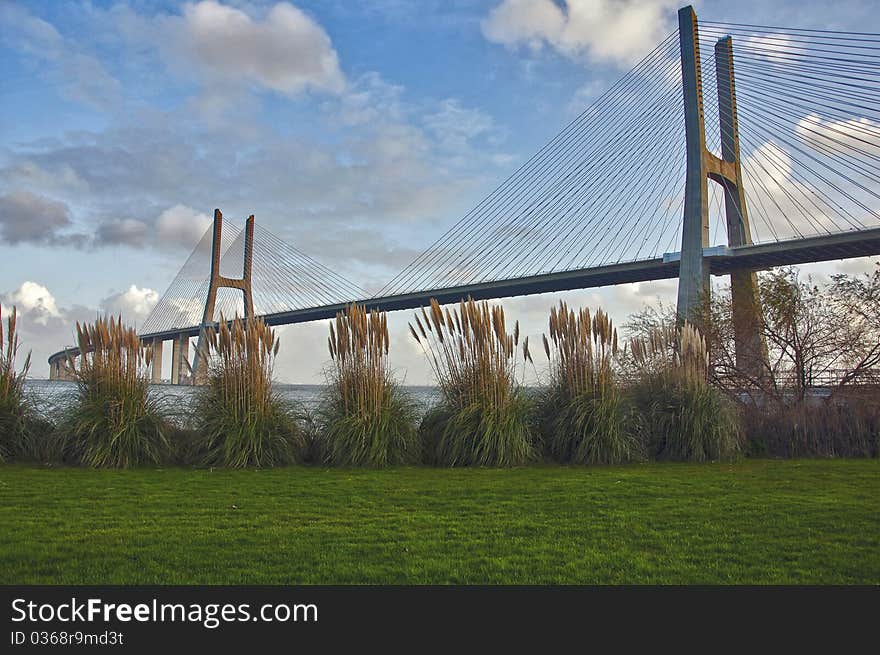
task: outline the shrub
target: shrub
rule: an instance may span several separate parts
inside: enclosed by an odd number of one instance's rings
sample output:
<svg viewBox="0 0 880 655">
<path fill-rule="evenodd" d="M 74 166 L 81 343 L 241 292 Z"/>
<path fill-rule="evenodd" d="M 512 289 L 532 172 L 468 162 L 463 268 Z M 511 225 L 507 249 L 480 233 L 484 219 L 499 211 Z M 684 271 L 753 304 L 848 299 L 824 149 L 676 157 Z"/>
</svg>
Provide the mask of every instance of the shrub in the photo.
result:
<svg viewBox="0 0 880 655">
<path fill-rule="evenodd" d="M 681 329 L 662 329 L 654 331 L 648 337 L 631 341 L 631 355 L 636 367 L 636 379 L 632 388 L 633 397 L 643 417 L 650 454 L 658 459 L 685 461 L 701 461 L 734 458 L 741 450 L 740 432 L 735 410 L 727 398 L 707 381 L 708 356 L 705 341 L 698 331 L 686 322 Z"/>
<path fill-rule="evenodd" d="M 441 395 L 441 402 L 427 413 L 420 427 L 427 462 L 445 466 L 511 466 L 523 464 L 534 457 L 533 434 L 529 416 L 530 403 L 517 379 L 516 349 L 519 343 L 519 324 L 515 324 L 513 335 L 506 331 L 503 308 L 469 300 L 460 303 L 458 309 L 443 311 L 435 300 L 431 301 L 430 314 L 423 308 L 410 327 L 411 334 L 422 347 L 433 370 Z M 523 345 L 524 358 L 530 358 L 527 341 Z"/>
<path fill-rule="evenodd" d="M 208 329 L 204 357 L 209 363 L 206 385 L 195 395 L 192 410 L 192 429 L 195 433 L 189 448 L 188 461 L 203 466 L 222 466 L 235 468 L 279 466 L 300 461 L 306 445 L 306 439 L 297 409 L 280 396 L 274 388 L 272 378 L 274 361 L 277 356 L 280 344 L 271 328 L 260 319 L 243 320 L 236 317 L 230 324 L 221 317 L 219 330 Z"/>
<path fill-rule="evenodd" d="M 99 318 L 94 324 L 77 324 L 77 339 L 80 352 L 79 364 L 73 364 L 77 395 L 67 408 L 59 430 L 61 453 L 65 460 L 97 468 L 125 468 L 148 464 L 158 464 L 168 459 L 171 449 L 168 436 L 170 428 L 157 402 L 150 397 L 147 372 L 152 356 L 151 348 L 142 346 L 134 330 L 123 325 L 120 318 Z"/>
<path fill-rule="evenodd" d="M 412 464 L 421 461 L 421 448 L 416 427 L 416 406 L 406 393 L 396 384 L 388 370 L 387 362 L 389 342 L 386 314 L 351 305 L 336 316 L 335 329 L 331 323 L 328 344 L 333 365 L 327 374 L 327 387 L 316 413 L 316 423 L 318 455 L 324 463 L 341 466 L 359 466 L 378 467 L 399 464 Z"/>
<path fill-rule="evenodd" d="M 615 378 L 614 359 L 617 354 L 617 333 L 609 317 L 600 309 L 593 318 L 588 309 L 581 309 L 577 314 L 561 301 L 558 308 L 552 308 L 549 321 L 549 340 L 545 334 L 543 340 L 545 353 L 550 363 L 550 378 L 548 388 L 540 403 L 539 414 L 542 418 L 545 447 L 553 458 L 565 463 L 586 464 L 612 464 L 639 459 L 642 455 L 642 447 L 637 435 L 638 425 L 631 407 L 624 398 Z"/>
<path fill-rule="evenodd" d="M 877 457 L 880 446 L 880 400 L 873 394 L 866 392 L 860 394 L 852 393 L 843 397 L 828 399 L 809 398 L 790 404 L 771 402 L 763 406 L 748 405 L 743 410 L 749 454 L 762 456 L 789 457 Z"/>
<path fill-rule="evenodd" d="M 16 361 L 19 345 L 17 329 L 17 312 L 14 307 L 11 314 L 7 319 L 7 328 L 4 336 L 2 317 L 2 309 L 0 309 L 0 463 L 13 458 L 30 456 L 34 452 L 35 442 L 34 430 L 36 421 L 32 406 L 25 395 L 24 382 L 30 367 L 31 355 L 27 355 L 20 371 L 16 371 Z"/>
</svg>

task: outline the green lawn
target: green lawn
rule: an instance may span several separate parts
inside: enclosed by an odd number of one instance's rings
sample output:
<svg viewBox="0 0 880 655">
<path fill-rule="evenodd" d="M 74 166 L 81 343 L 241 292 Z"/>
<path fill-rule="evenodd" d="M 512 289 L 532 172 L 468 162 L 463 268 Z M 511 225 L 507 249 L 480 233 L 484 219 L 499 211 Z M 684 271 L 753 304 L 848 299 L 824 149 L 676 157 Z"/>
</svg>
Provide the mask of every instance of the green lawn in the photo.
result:
<svg viewBox="0 0 880 655">
<path fill-rule="evenodd" d="M 735 464 L 654 464 L 606 468 L 532 467 L 512 470 L 403 468 L 378 471 L 301 468 L 249 471 L 165 469 L 114 471 L 0 465 L 0 583 L 159 583 L 163 584 L 446 583 L 880 583 L 880 460 L 748 460 Z"/>
</svg>

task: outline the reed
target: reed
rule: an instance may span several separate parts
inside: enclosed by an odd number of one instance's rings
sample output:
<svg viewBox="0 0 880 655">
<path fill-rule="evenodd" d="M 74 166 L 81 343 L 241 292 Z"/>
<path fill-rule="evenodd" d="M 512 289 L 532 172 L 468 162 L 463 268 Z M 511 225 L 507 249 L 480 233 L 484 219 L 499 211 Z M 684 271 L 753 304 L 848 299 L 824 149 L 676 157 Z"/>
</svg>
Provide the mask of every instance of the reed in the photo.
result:
<svg viewBox="0 0 880 655">
<path fill-rule="evenodd" d="M 741 452 L 741 435 L 735 410 L 727 398 L 708 382 L 709 356 L 705 339 L 695 327 L 686 322 L 680 329 L 669 326 L 652 331 L 645 337 L 630 340 L 630 354 L 636 370 L 636 380 L 632 389 L 635 400 L 643 415 L 651 454 L 658 459 L 686 461 L 702 461 L 734 458 Z"/>
<path fill-rule="evenodd" d="M 564 463 L 589 464 L 611 464 L 640 459 L 643 454 L 634 413 L 623 396 L 616 379 L 615 363 L 618 353 L 618 335 L 609 316 L 599 308 L 593 317 L 587 307 L 574 312 L 562 301 L 550 310 L 549 335 L 543 334 L 543 347 L 549 363 L 549 383 L 539 405 L 545 446 L 550 456 Z"/>
<path fill-rule="evenodd" d="M 224 466 L 233 468 L 278 466 L 299 461 L 306 445 L 306 439 L 295 407 L 283 399 L 273 386 L 273 371 L 280 345 L 273 330 L 261 319 L 243 320 L 236 316 L 230 323 L 221 316 L 218 329 L 208 328 L 204 356 L 209 363 L 207 383 L 196 396 L 192 409 L 192 429 L 196 435 L 189 458 L 194 463 L 205 466 Z"/>
<path fill-rule="evenodd" d="M 329 329 L 328 346 L 333 366 L 327 371 L 327 388 L 316 412 L 316 427 L 318 435 L 318 457 L 326 463 L 339 466 L 381 467 L 390 465 L 418 463 L 421 458 L 421 448 L 416 427 L 416 407 L 412 400 L 394 380 L 388 368 L 389 339 L 386 313 L 374 311 L 367 312 L 363 307 L 353 304 L 338 314 Z"/>
<path fill-rule="evenodd" d="M 33 450 L 33 428 L 34 418 L 33 407 L 26 397 L 24 390 L 24 382 L 30 367 L 32 354 L 28 353 L 20 370 L 16 370 L 16 360 L 19 348 L 19 339 L 17 323 L 18 316 L 15 306 L 7 318 L 5 334 L 3 324 L 2 307 L 0 307 L 0 463 L 16 457 L 27 457 Z"/>
<path fill-rule="evenodd" d="M 410 326 L 410 332 L 426 354 L 441 393 L 441 402 L 427 413 L 420 428 L 428 462 L 446 466 L 478 465 L 485 466 L 510 466 L 522 464 L 533 457 L 533 433 L 529 419 L 529 401 L 524 395 L 518 378 L 517 349 L 519 345 L 519 326 L 516 322 L 512 333 L 507 332 L 503 308 L 467 299 L 452 310 L 445 310 L 433 299 L 427 312 L 424 307 Z M 523 361 L 531 359 L 527 339 L 523 344 Z"/>
<path fill-rule="evenodd" d="M 149 394 L 148 369 L 152 359 L 152 349 L 142 345 L 134 329 L 124 326 L 121 318 L 103 317 L 90 324 L 76 324 L 77 340 L 81 355 L 73 367 L 77 390 L 75 399 L 67 409 L 59 431 L 61 453 L 65 460 L 97 468 L 127 468 L 147 464 L 157 464 L 167 460 L 172 452 L 169 438 L 170 428 L 159 405 Z"/>
</svg>

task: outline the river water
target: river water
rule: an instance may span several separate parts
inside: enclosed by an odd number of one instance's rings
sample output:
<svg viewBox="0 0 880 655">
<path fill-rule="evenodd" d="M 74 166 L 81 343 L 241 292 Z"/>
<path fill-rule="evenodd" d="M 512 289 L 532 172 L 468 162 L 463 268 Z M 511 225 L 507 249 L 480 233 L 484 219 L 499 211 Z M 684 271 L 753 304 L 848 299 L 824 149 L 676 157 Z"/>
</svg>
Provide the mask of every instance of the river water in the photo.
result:
<svg viewBox="0 0 880 655">
<path fill-rule="evenodd" d="M 75 383 L 67 381 L 29 379 L 25 384 L 26 393 L 35 403 L 40 413 L 50 419 L 55 417 L 74 396 L 76 388 Z M 150 393 L 162 400 L 165 405 L 173 410 L 182 410 L 188 405 L 194 394 L 199 392 L 199 387 L 160 384 L 150 386 Z M 320 385 L 282 384 L 276 383 L 277 390 L 285 397 L 309 409 L 313 409 L 317 404 L 325 387 Z M 420 386 L 409 386 L 404 387 L 425 410 L 439 398 L 437 387 Z"/>
</svg>

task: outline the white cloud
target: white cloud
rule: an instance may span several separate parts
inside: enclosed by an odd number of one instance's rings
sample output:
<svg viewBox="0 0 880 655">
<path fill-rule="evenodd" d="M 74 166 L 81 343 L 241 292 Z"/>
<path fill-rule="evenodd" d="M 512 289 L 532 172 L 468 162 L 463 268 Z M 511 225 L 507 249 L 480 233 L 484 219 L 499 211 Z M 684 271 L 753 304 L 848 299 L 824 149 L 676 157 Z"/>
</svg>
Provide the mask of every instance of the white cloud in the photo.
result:
<svg viewBox="0 0 880 655">
<path fill-rule="evenodd" d="M 791 64 L 793 59 L 798 57 L 803 53 L 803 49 L 790 36 L 783 34 L 767 34 L 750 36 L 746 38 L 745 48 L 774 63 Z"/>
<path fill-rule="evenodd" d="M 750 222 L 753 240 L 759 242 L 771 239 L 787 239 L 796 237 L 800 234 L 813 235 L 817 233 L 817 224 L 824 224 L 833 230 L 833 221 L 814 209 L 808 216 L 797 200 L 801 193 L 797 188 L 798 182 L 793 175 L 794 163 L 790 154 L 776 142 L 767 141 L 743 156 L 743 174 L 747 196 L 752 198 L 750 214 Z M 767 213 L 775 231 L 771 232 L 763 219 Z"/>
<path fill-rule="evenodd" d="M 125 245 L 135 248 L 182 249 L 194 243 L 208 222 L 209 209 L 219 206 L 230 216 L 242 217 L 254 212 L 259 222 L 321 260 L 336 261 L 338 250 L 312 250 L 344 242 L 354 253 L 341 273 L 382 280 L 405 263 L 422 234 L 463 214 L 491 186 L 496 168 L 511 166 L 512 156 L 493 148 L 504 135 L 486 112 L 453 99 L 404 102 L 405 88 L 385 80 L 377 71 L 361 74 L 350 84 L 341 77 L 331 42 L 320 25 L 292 5 L 209 1 L 183 5 L 175 14 L 116 5 L 111 9 L 88 7 L 88 18 L 102 34 L 100 42 L 136 66 L 132 70 L 148 72 L 144 83 L 152 89 L 170 83 L 160 63 L 191 76 L 198 87 L 184 90 L 183 101 L 172 109 L 140 106 L 99 130 L 70 131 L 45 139 L 13 144 L 0 154 L 0 194 L 17 188 L 63 201 L 70 209 L 75 227 L 86 232 L 74 245 L 95 247 Z M 319 88 L 342 88 L 320 99 L 317 112 L 298 102 L 287 103 L 298 129 L 264 120 L 264 95 L 248 92 L 258 88 Z M 297 50 L 306 47 L 332 54 L 333 67 L 308 69 L 309 57 Z M 38 30 L 58 34 L 51 24 L 35 19 Z M 368 272 L 349 263 L 357 259 L 359 265 L 371 261 Z M 241 113 L 261 117 L 242 122 Z M 384 227 L 395 221 L 392 236 Z M 204 120 L 215 109 L 214 120 Z"/>
<path fill-rule="evenodd" d="M 815 114 L 809 114 L 796 123 L 794 133 L 804 147 L 812 150 L 810 154 L 799 153 L 770 139 L 743 155 L 743 172 L 750 210 L 750 222 L 754 239 L 762 241 L 810 236 L 856 228 L 859 222 L 868 226 L 874 225 L 880 212 L 880 201 L 870 189 L 870 181 L 867 177 L 861 188 L 846 178 L 851 175 L 858 179 L 858 175 L 843 164 L 857 157 L 880 157 L 880 123 L 863 118 L 844 120 L 826 120 Z M 820 183 L 812 170 L 828 179 Z M 842 155 L 843 165 L 833 159 Z M 766 225 L 767 219 L 772 223 L 773 231 Z"/>
<path fill-rule="evenodd" d="M 404 87 L 387 82 L 378 72 L 372 71 L 362 75 L 347 86 L 346 90 L 339 98 L 337 103 L 326 103 L 325 107 L 342 124 L 348 126 L 358 126 L 377 121 L 399 121 L 404 119 L 405 109 L 402 102 Z"/>
<path fill-rule="evenodd" d="M 162 212 L 156 221 L 157 238 L 162 242 L 171 245 L 180 246 L 186 248 L 191 248 L 197 244 L 213 221 L 208 215 L 181 204 L 177 204 Z"/>
<path fill-rule="evenodd" d="M 814 113 L 806 116 L 797 123 L 796 132 L 801 139 L 821 153 L 844 153 L 852 157 L 853 151 L 864 153 L 875 159 L 880 157 L 880 123 L 864 117 L 841 120 L 825 120 Z"/>
<path fill-rule="evenodd" d="M 256 19 L 239 9 L 223 5 L 213 0 L 185 5 L 175 47 L 178 54 L 207 77 L 216 81 L 235 82 L 247 81 L 291 96 L 308 88 L 337 93 L 345 87 L 345 79 L 339 67 L 338 57 L 329 37 L 322 27 L 298 8 L 286 2 L 275 4 L 262 19 Z"/>
<path fill-rule="evenodd" d="M 525 44 L 533 50 L 540 50 L 546 41 L 552 43 L 559 41 L 566 24 L 566 16 L 561 8 L 551 0 L 504 0 L 492 10 L 482 24 L 483 33 L 490 41 L 510 46 Z"/>
<path fill-rule="evenodd" d="M 655 47 L 657 43 L 673 30 L 672 12 L 680 3 L 676 0 L 564 0 L 562 4 L 549 0 L 503 0 L 482 22 L 483 35 L 490 41 L 514 48 L 524 45 L 533 51 L 549 46 L 568 58 L 628 65 L 633 64 Z"/>
<path fill-rule="evenodd" d="M 209 216 L 183 204 L 178 203 L 161 212 L 155 219 L 115 218 L 105 219 L 98 225 L 91 243 L 98 246 L 123 245 L 138 248 L 149 245 L 157 248 L 190 250 L 199 242 L 212 221 Z"/>
<path fill-rule="evenodd" d="M 19 312 L 30 314 L 35 322 L 45 325 L 50 318 L 61 316 L 54 297 L 45 286 L 33 281 L 25 281 L 15 290 L 2 296 L 3 304 L 7 306 L 15 306 Z"/>
<path fill-rule="evenodd" d="M 465 152 L 469 147 L 470 141 L 478 137 L 490 135 L 495 131 L 495 125 L 491 116 L 478 109 L 464 107 L 459 100 L 449 98 L 442 101 L 438 110 L 425 116 L 424 121 L 425 125 L 443 147 L 453 151 Z"/>
<path fill-rule="evenodd" d="M 159 300 L 159 294 L 154 290 L 147 288 L 140 288 L 132 284 L 127 290 L 113 294 L 103 299 L 100 304 L 101 311 L 114 316 L 119 315 L 123 316 L 123 321 L 129 324 L 135 324 L 143 321 Z"/>
<path fill-rule="evenodd" d="M 121 314 L 128 325 L 135 325 L 146 316 L 158 300 L 158 293 L 154 290 L 133 285 L 123 291 L 110 294 L 99 302 L 99 309 L 76 304 L 68 306 L 60 305 L 51 291 L 41 283 L 25 280 L 19 287 L 6 293 L 0 292 L 0 303 L 4 317 L 11 313 L 13 306 L 17 309 L 19 319 L 20 343 L 23 354 L 32 351 L 32 363 L 30 375 L 34 377 L 46 377 L 48 373 L 47 359 L 52 354 L 74 343 L 76 322 L 92 322 L 101 314 Z"/>
</svg>

